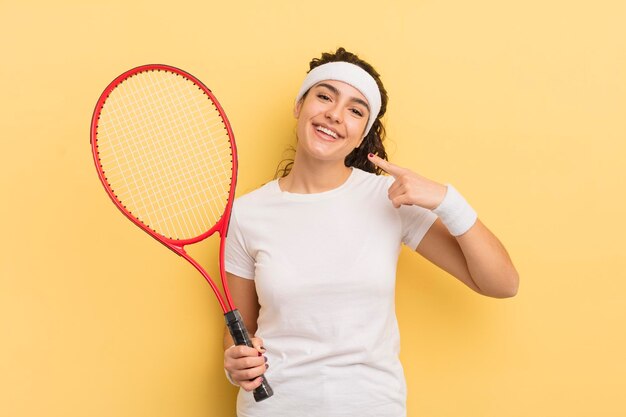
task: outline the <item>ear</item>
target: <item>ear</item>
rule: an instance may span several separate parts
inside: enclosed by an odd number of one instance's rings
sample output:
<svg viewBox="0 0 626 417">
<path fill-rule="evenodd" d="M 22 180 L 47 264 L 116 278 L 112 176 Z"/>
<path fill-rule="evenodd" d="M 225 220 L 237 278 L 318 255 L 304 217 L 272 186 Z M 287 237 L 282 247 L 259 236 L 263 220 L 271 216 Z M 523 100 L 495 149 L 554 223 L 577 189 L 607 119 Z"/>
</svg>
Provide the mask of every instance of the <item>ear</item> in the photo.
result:
<svg viewBox="0 0 626 417">
<path fill-rule="evenodd" d="M 295 104 L 293 112 L 294 118 L 298 119 L 301 110 L 302 104 L 304 100 L 302 97 L 296 104 Z"/>
</svg>

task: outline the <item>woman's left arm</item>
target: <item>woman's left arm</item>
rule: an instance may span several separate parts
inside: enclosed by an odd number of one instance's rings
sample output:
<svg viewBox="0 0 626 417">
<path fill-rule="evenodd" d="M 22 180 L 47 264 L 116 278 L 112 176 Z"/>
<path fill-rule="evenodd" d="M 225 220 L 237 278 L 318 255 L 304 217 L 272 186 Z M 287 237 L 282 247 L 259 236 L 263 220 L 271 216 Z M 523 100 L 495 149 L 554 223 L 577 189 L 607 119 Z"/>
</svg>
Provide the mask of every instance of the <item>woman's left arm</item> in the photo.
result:
<svg viewBox="0 0 626 417">
<path fill-rule="evenodd" d="M 516 295 L 519 283 L 519 276 L 505 248 L 493 233 L 478 219 L 466 230 L 456 236 L 452 235 L 439 217 L 431 227 L 415 250 L 433 263 L 454 276 L 476 292 L 491 297 L 504 298 Z M 374 155 L 370 155 L 370 160 L 396 179 L 389 189 L 389 198 L 395 207 L 403 205 L 416 205 L 432 210 L 440 205 L 447 193 L 447 187 L 419 175 L 409 170 L 390 163 Z"/>
<path fill-rule="evenodd" d="M 517 293 L 519 282 L 519 276 L 507 252 L 495 235 L 478 219 L 474 225 L 465 233 L 456 237 L 452 236 L 439 218 L 431 227 L 415 250 L 430 261 L 455 277 L 477 292 L 487 296 L 499 298 L 513 297 Z"/>
</svg>

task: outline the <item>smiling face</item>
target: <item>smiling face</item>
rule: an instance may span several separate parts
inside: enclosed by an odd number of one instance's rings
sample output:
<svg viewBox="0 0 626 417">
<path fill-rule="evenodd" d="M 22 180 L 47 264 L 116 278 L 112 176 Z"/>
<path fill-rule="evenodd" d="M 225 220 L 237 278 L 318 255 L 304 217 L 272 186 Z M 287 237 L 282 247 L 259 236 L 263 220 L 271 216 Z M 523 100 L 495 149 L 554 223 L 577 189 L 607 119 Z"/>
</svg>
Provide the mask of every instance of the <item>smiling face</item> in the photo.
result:
<svg viewBox="0 0 626 417">
<path fill-rule="evenodd" d="M 297 119 L 298 152 L 303 152 L 312 158 L 327 161 L 335 161 L 343 163 L 346 156 L 355 148 L 359 146 L 363 138 L 369 115 L 369 109 L 367 101 L 361 92 L 350 85 L 340 81 L 328 80 L 314 85 L 308 92 L 302 101 L 297 103 L 294 114 Z"/>
</svg>

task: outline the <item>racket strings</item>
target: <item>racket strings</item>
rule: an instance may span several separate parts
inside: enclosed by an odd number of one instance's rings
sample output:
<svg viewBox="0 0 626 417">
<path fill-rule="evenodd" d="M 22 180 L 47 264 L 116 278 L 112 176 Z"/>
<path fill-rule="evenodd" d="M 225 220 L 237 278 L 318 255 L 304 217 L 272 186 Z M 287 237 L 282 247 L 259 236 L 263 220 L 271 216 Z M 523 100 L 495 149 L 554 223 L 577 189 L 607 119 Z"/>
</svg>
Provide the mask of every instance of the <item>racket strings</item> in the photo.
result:
<svg viewBox="0 0 626 417">
<path fill-rule="evenodd" d="M 188 149 L 166 149 L 166 151 L 177 157 L 172 159 L 173 164 L 172 168 L 181 170 L 188 174 L 190 170 L 198 169 L 198 167 L 189 165 L 196 162 L 192 155 L 184 154 L 191 151 L 194 155 L 198 152 L 204 151 L 190 146 Z M 180 127 L 172 127 L 169 119 L 163 119 L 163 114 L 156 113 L 167 123 L 164 125 L 149 125 L 152 127 L 162 127 L 161 132 L 157 132 L 162 137 L 170 137 L 178 134 L 182 131 L 190 132 L 197 134 L 201 132 L 194 131 L 194 126 L 189 124 L 187 119 L 182 121 L 188 124 L 182 127 L 185 129 L 180 129 Z M 203 186 L 208 185 L 206 181 L 202 181 L 198 178 L 194 178 L 195 181 L 185 184 L 187 189 L 183 189 L 182 194 L 187 194 L 187 199 L 191 199 L 197 196 L 198 192 L 193 193 L 189 187 L 193 184 Z M 195 205 L 188 205 L 187 209 L 179 209 L 178 213 L 182 216 L 190 213 L 194 214 Z M 180 105 L 180 97 L 175 95 L 173 105 Z M 170 214 L 162 218 L 165 220 L 174 219 L 177 215 Z M 194 113 L 189 106 L 186 116 L 194 116 Z M 167 186 L 159 191 L 167 193 L 171 191 Z M 173 141 L 167 141 L 167 145 L 171 144 L 176 145 L 180 143 Z M 161 209 L 167 209 L 173 205 L 163 205 Z M 197 220 L 187 216 L 186 222 Z M 214 217 L 220 213 L 211 212 Z M 159 154 L 159 159 L 162 159 L 162 155 Z M 159 100 L 162 101 L 163 97 L 159 97 Z M 178 197 L 180 197 L 181 192 L 179 191 Z"/>
<path fill-rule="evenodd" d="M 137 218 L 156 232 L 170 238 L 183 239 L 195 237 L 209 230 L 221 217 L 228 200 L 232 176 L 232 152 L 230 139 L 221 116 L 208 96 L 190 80 L 176 74 L 165 71 L 149 71 L 137 74 L 126 80 L 111 92 L 102 110 L 98 124 L 97 139 L 99 158 L 109 185 L 119 200 Z"/>
</svg>

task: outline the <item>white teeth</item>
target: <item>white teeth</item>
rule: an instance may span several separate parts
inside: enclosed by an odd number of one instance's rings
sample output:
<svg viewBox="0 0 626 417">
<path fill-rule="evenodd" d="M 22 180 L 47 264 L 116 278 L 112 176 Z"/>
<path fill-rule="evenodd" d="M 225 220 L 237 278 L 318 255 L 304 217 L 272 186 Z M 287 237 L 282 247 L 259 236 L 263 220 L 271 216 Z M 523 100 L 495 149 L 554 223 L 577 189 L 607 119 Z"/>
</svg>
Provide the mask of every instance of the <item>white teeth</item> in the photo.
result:
<svg viewBox="0 0 626 417">
<path fill-rule="evenodd" d="M 331 130 L 321 126 L 319 126 L 318 125 L 317 130 L 322 132 L 326 134 L 331 136 L 336 139 L 337 138 L 337 134 Z"/>
</svg>

